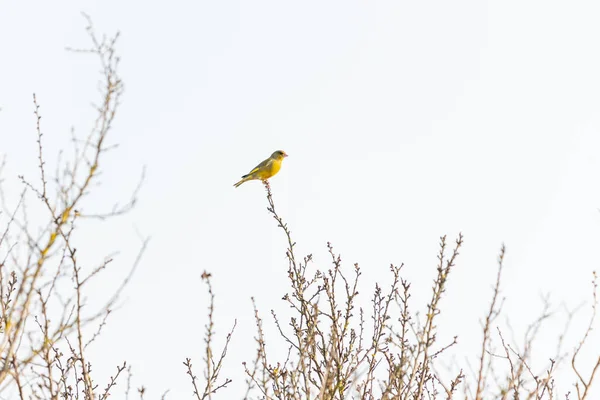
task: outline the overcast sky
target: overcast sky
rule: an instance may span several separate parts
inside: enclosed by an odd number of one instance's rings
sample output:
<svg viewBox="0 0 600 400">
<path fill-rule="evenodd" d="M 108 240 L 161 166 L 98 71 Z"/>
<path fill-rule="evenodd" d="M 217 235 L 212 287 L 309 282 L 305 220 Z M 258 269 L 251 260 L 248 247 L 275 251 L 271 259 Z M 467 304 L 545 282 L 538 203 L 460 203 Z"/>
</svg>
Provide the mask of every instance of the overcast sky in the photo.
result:
<svg viewBox="0 0 600 400">
<path fill-rule="evenodd" d="M 443 301 L 440 327 L 445 337 L 459 336 L 458 358 L 473 357 L 478 353 L 479 323 L 489 301 L 500 245 L 508 246 L 503 291 L 507 298 L 504 311 L 518 333 L 541 312 L 540 296 L 549 292 L 556 309 L 564 302 L 571 308 L 591 299 L 591 271 L 599 268 L 600 218 L 600 4 L 594 1 L 302 1 L 129 2 L 106 0 L 100 2 L 74 1 L 33 2 L 0 1 L 0 152 L 7 154 L 4 183 L 14 197 L 22 189 L 16 175 L 37 176 L 37 150 L 32 95 L 35 91 L 41 106 L 48 164 L 52 164 L 59 149 L 70 149 L 70 128 L 84 134 L 94 121 L 90 103 L 97 99 L 98 65 L 93 57 L 67 52 L 64 47 L 89 47 L 82 10 L 91 16 L 99 33 L 122 32 L 117 46 L 126 93 L 109 141 L 120 145 L 104 158 L 100 187 L 84 206 L 90 213 L 127 200 L 145 164 L 147 172 L 138 207 L 126 216 L 109 221 L 86 221 L 79 251 L 94 261 L 118 250 L 114 265 L 89 295 L 95 299 L 107 295 L 134 259 L 140 243 L 138 232 L 153 238 L 120 307 L 112 316 L 100 342 L 92 350 L 92 362 L 103 387 L 116 365 L 126 359 L 133 367 L 135 386 L 146 385 L 153 399 L 169 388 L 171 399 L 188 398 L 192 390 L 182 362 L 188 356 L 201 365 L 207 298 L 200 276 L 204 269 L 212 273 L 216 297 L 217 333 L 221 339 L 237 318 L 238 324 L 223 373 L 234 380 L 221 398 L 240 398 L 244 379 L 241 363 L 254 357 L 254 324 L 250 296 L 255 296 L 270 335 L 275 337 L 268 310 L 287 311 L 281 299 L 286 290 L 285 237 L 268 214 L 264 190 L 258 181 L 232 188 L 238 178 L 278 148 L 289 154 L 279 174 L 270 181 L 280 214 L 289 223 L 300 255 L 313 253 L 316 268 L 329 268 L 326 242 L 331 241 L 349 268 L 357 261 L 363 268 L 363 292 L 389 281 L 388 265 L 405 263 L 405 276 L 412 280 L 414 300 L 423 308 L 430 293 L 439 236 L 465 234 L 465 244 Z M 563 320 L 560 315 L 544 329 L 536 366 L 541 369 L 552 351 Z M 587 320 L 589 303 L 574 324 L 568 348 L 574 347 Z M 589 348 L 600 348 L 597 334 Z"/>
</svg>

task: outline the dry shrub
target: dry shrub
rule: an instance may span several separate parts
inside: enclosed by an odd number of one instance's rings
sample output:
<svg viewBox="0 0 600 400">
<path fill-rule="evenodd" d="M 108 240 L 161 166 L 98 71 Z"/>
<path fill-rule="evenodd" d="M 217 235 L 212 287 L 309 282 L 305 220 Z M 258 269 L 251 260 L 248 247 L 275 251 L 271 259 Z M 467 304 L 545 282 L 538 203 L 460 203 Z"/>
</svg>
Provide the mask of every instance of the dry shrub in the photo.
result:
<svg viewBox="0 0 600 400">
<path fill-rule="evenodd" d="M 501 313 L 502 301 L 499 296 L 505 250 L 503 245 L 498 258 L 498 268 L 489 308 L 482 325 L 482 340 L 476 368 L 459 365 L 449 380 L 437 372 L 437 360 L 457 342 L 457 337 L 448 343 L 440 343 L 437 338 L 437 318 L 441 311 L 441 301 L 456 263 L 463 240 L 460 233 L 451 246 L 446 236 L 440 238 L 437 267 L 429 302 L 421 314 L 410 302 L 412 285 L 402 277 L 402 266 L 391 266 L 388 287 L 376 286 L 367 310 L 356 302 L 362 269 L 356 264 L 350 269 L 342 266 L 341 258 L 328 243 L 332 266 L 328 271 L 318 270 L 309 276 L 307 269 L 313 258 L 309 255 L 299 260 L 294 251 L 295 244 L 288 227 L 277 212 L 269 184 L 264 181 L 267 194 L 268 210 L 287 239 L 288 276 L 291 290 L 282 299 L 294 314 L 286 324 L 280 320 L 276 312 L 271 310 L 273 322 L 279 335 L 275 338 L 266 338 L 263 319 L 255 306 L 257 352 L 254 361 L 244 364 L 247 380 L 246 398 L 275 399 L 429 399 L 557 399 L 560 395 L 556 392 L 554 377 L 557 365 L 568 358 L 560 352 L 549 357 L 548 367 L 535 373 L 530 366 L 531 352 L 542 324 L 550 315 L 547 301 L 540 317 L 529 326 L 522 344 L 508 343 L 495 323 Z M 600 363 L 600 358 L 587 374 L 581 372 L 576 360 L 591 332 L 596 312 L 597 277 L 594 273 L 593 287 L 594 299 L 591 320 L 582 340 L 571 355 L 577 399 L 586 399 Z M 289 348 L 285 356 L 267 354 L 266 341 L 282 340 Z M 499 342 L 500 354 L 495 353 L 492 342 Z M 560 350 L 565 333 L 558 337 Z"/>
<path fill-rule="evenodd" d="M 73 134 L 73 152 L 68 161 L 60 157 L 55 169 L 47 169 L 44 156 L 42 113 L 37 97 L 33 96 L 39 167 L 39 178 L 32 181 L 20 175 L 23 190 L 16 206 L 10 207 L 2 189 L 3 226 L 0 238 L 1 259 L 0 266 L 0 355 L 0 392 L 3 398 L 40 399 L 104 399 L 109 396 L 118 379 L 128 370 L 124 362 L 117 363 L 114 376 L 107 382 L 99 383 L 92 378 L 92 364 L 87 355 L 89 346 L 98 338 L 112 310 L 135 269 L 148 241 L 143 240 L 138 256 L 127 277 L 109 291 L 102 306 L 95 309 L 91 308 L 85 293 L 91 282 L 110 266 L 112 259 L 106 258 L 95 265 L 80 265 L 82 256 L 74 244 L 85 218 L 107 218 L 125 213 L 134 206 L 137 196 L 137 188 L 129 202 L 106 213 L 87 214 L 83 212 L 85 203 L 95 189 L 104 154 L 112 148 L 106 143 L 120 104 L 123 85 L 118 73 L 119 59 L 115 51 L 118 34 L 111 38 L 98 38 L 88 17 L 88 32 L 91 43 L 90 49 L 70 50 L 96 57 L 100 65 L 99 102 L 95 107 L 97 115 L 88 134 L 81 138 Z M 35 205 L 40 205 L 43 210 L 43 221 L 29 221 L 27 203 L 29 194 L 35 194 Z"/>
</svg>

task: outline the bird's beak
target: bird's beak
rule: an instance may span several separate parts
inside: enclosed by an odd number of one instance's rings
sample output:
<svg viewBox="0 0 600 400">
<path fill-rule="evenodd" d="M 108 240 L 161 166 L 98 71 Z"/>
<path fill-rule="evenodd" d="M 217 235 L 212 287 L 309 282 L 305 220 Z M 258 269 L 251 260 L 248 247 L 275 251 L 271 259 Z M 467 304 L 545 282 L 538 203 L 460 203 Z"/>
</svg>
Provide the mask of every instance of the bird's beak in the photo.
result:
<svg viewBox="0 0 600 400">
<path fill-rule="evenodd" d="M 289 154 L 285 153 L 283 155 L 284 159 L 286 157 L 288 157 L 288 155 Z"/>
</svg>

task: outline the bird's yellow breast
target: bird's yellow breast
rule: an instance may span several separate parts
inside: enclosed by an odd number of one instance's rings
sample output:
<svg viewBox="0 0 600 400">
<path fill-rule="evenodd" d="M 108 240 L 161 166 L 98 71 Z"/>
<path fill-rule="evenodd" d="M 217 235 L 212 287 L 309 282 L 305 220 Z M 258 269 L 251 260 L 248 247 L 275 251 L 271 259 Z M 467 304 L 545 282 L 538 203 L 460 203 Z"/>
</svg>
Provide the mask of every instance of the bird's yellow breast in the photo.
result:
<svg viewBox="0 0 600 400">
<path fill-rule="evenodd" d="M 257 170 L 258 174 L 260 180 L 265 180 L 270 178 L 279 172 L 280 168 L 281 168 L 282 160 L 274 160 L 268 164 L 265 168 L 258 171 Z"/>
</svg>

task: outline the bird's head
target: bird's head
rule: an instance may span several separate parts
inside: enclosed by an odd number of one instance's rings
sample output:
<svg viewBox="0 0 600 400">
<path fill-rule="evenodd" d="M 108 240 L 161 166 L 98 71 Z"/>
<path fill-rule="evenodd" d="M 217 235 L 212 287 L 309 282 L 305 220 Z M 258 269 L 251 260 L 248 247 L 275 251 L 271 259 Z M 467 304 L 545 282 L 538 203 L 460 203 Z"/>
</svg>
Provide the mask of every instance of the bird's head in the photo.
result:
<svg viewBox="0 0 600 400">
<path fill-rule="evenodd" d="M 283 150 L 278 150 L 273 153 L 272 152 L 271 158 L 273 159 L 280 160 L 288 156 Z"/>
</svg>

